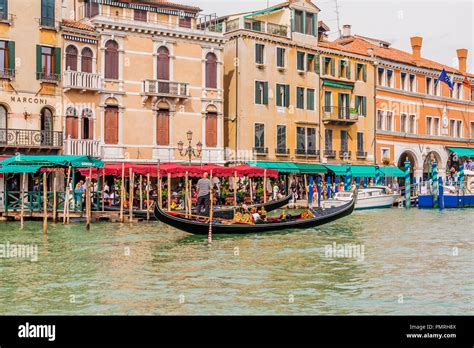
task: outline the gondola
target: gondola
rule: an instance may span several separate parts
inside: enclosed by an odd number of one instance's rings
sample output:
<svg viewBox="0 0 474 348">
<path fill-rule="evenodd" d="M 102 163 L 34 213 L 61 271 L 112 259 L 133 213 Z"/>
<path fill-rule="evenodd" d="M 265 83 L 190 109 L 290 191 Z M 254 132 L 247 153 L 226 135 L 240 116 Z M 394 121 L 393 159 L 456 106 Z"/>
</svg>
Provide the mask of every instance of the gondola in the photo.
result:
<svg viewBox="0 0 474 348">
<path fill-rule="evenodd" d="M 356 193 L 351 201 L 338 207 L 324 209 L 309 209 L 305 212 L 310 212 L 312 217 L 302 218 L 301 214 L 292 217 L 288 217 L 284 220 L 277 218 L 272 219 L 270 218 L 265 222 L 257 224 L 231 223 L 230 220 L 217 219 L 212 221 L 212 234 L 240 234 L 266 232 L 287 229 L 305 229 L 325 224 L 336 220 L 351 214 L 354 208 L 357 195 Z M 183 213 L 171 212 L 166 212 L 161 209 L 155 204 L 154 212 L 156 219 L 161 221 L 168 225 L 192 234 L 208 235 L 209 230 L 209 222 L 204 219 L 188 218 Z"/>
<path fill-rule="evenodd" d="M 259 209 L 263 208 L 268 212 L 282 207 L 288 204 L 292 197 L 292 193 L 280 199 L 268 201 L 267 203 L 263 203 L 249 206 L 250 207 L 255 207 Z M 224 219 L 233 219 L 236 207 L 224 207 L 222 208 L 215 208 L 213 213 L 214 217 Z M 133 213 L 134 217 L 146 219 L 147 215 L 146 210 L 133 209 Z M 110 206 L 106 206 L 103 208 L 107 211 L 120 211 L 120 207 Z M 191 214 L 197 214 L 197 210 L 193 209 Z M 123 211 L 128 214 L 128 208 Z M 179 213 L 184 213 L 184 209 L 183 211 L 176 211 Z"/>
</svg>

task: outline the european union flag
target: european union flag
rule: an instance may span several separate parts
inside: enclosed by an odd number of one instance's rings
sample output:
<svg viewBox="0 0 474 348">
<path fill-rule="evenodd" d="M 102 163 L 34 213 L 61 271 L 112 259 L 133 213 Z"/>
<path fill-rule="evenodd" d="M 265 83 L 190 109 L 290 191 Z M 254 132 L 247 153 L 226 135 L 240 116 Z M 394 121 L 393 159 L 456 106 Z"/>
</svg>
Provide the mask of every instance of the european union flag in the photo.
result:
<svg viewBox="0 0 474 348">
<path fill-rule="evenodd" d="M 437 80 L 437 82 L 441 81 L 447 84 L 451 91 L 452 89 L 453 91 L 453 85 L 448 75 L 445 70 L 446 69 L 443 69 L 439 76 Z"/>
</svg>

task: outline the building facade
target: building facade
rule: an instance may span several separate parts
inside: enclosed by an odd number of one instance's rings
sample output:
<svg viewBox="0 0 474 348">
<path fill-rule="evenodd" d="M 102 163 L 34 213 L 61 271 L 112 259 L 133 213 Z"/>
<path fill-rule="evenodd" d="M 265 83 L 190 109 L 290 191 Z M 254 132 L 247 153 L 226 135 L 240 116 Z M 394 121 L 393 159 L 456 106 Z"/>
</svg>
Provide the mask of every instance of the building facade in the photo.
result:
<svg viewBox="0 0 474 348">
<path fill-rule="evenodd" d="M 201 157 L 192 160 L 208 162 L 223 162 L 224 156 L 223 133 L 223 38 L 211 16 L 200 15 L 200 8 L 162 1 L 146 0 L 141 1 L 69 0 L 64 10 L 70 16 L 64 24 L 65 63 L 69 58 L 64 75 L 64 82 L 67 117 L 64 122 L 67 136 L 66 151 L 72 154 L 88 151 L 108 161 L 126 160 L 135 162 L 180 161 L 184 159 L 179 152 L 179 141 L 187 142 L 188 131 L 192 131 L 192 145 L 196 148 L 198 143 L 202 145 Z"/>
<path fill-rule="evenodd" d="M 225 143 L 228 161 L 247 161 L 251 160 L 300 162 L 319 161 L 320 151 L 318 138 L 319 130 L 319 59 L 317 49 L 318 34 L 317 17 L 319 10 L 311 1 L 301 0 L 288 2 L 260 11 L 234 15 L 219 19 L 224 25 L 226 39 L 224 64 L 225 104 Z"/>
</svg>

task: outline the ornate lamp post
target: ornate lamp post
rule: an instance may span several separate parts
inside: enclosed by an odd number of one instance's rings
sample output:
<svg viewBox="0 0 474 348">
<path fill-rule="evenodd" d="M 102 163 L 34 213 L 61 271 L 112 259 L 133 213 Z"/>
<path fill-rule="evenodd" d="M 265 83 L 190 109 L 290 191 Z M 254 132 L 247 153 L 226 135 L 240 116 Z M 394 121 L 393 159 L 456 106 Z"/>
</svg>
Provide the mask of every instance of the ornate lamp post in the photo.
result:
<svg viewBox="0 0 474 348">
<path fill-rule="evenodd" d="M 180 155 L 184 157 L 188 156 L 188 160 L 190 166 L 191 165 L 191 161 L 193 157 L 198 158 L 201 156 L 202 150 L 202 144 L 200 141 L 196 144 L 196 148 L 193 148 L 191 145 L 193 135 L 192 131 L 189 130 L 186 134 L 187 134 L 188 145 L 186 149 L 184 149 L 184 145 L 183 141 L 179 141 L 178 144 L 178 148 Z"/>
</svg>

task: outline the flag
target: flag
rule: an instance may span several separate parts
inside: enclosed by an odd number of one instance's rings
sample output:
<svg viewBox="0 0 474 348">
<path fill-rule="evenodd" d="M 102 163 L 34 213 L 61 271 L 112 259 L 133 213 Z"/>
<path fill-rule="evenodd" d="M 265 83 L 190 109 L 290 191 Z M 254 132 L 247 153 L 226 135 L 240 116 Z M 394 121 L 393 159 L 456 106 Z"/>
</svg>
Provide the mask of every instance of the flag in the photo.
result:
<svg viewBox="0 0 474 348">
<path fill-rule="evenodd" d="M 463 82 L 462 80 L 462 85 L 463 85 L 468 88 L 472 88 L 470 83 L 467 77 L 468 76 L 465 76 Z"/>
<path fill-rule="evenodd" d="M 437 80 L 437 84 L 439 81 L 443 82 L 447 84 L 451 91 L 453 90 L 453 85 L 448 75 L 445 70 L 446 69 L 443 69 L 439 76 Z"/>
</svg>

